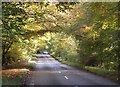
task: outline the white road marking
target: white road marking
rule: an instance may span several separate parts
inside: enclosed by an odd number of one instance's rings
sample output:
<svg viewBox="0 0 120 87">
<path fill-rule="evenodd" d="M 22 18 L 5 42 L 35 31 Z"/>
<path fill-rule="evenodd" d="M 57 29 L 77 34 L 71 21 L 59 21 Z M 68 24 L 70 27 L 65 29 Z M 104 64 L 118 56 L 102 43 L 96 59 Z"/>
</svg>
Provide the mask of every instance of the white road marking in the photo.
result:
<svg viewBox="0 0 120 87">
<path fill-rule="evenodd" d="M 46 60 L 47 63 L 50 63 L 48 62 L 50 61 Z"/>
<path fill-rule="evenodd" d="M 67 78 L 69 77 L 65 76 L 64 75 L 65 79 L 69 79 Z"/>
<path fill-rule="evenodd" d="M 60 73 L 61 73 L 61 71 L 57 71 Z"/>
<path fill-rule="evenodd" d="M 34 81 L 31 81 L 30 85 L 34 85 Z"/>
<path fill-rule="evenodd" d="M 77 87 L 79 86 L 74 86 Z"/>
</svg>

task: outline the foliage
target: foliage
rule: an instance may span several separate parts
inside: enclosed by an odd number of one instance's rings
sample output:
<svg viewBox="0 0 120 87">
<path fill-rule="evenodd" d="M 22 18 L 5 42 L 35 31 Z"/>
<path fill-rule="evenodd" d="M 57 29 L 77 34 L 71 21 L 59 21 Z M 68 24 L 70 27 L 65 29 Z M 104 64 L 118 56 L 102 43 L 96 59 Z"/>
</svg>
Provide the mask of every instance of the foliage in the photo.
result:
<svg viewBox="0 0 120 87">
<path fill-rule="evenodd" d="M 3 66 L 5 63 L 5 65 L 15 62 L 13 63 L 17 63 L 16 61 L 25 59 L 29 59 L 32 55 L 36 53 L 36 50 L 42 50 L 46 49 L 49 50 L 52 55 L 57 59 L 61 61 L 67 61 L 71 63 L 72 64 L 86 66 L 90 66 L 102 68 L 106 70 L 114 70 L 119 72 L 119 62 L 118 54 L 117 54 L 119 50 L 118 43 L 119 43 L 118 38 L 118 30 L 119 32 L 118 24 L 119 26 L 118 19 L 118 14 L 119 12 L 118 7 L 118 3 L 116 2 L 98 2 L 84 3 L 60 2 L 56 3 L 42 2 L 27 2 L 23 3 L 19 2 L 3 2 L 2 5 L 3 9 L 2 11 L 3 15 L 2 22 L 3 29 L 1 30 L 3 31 L 2 35 L 3 43 L 2 41 L 3 47 L 2 45 L 3 57 Z"/>
<path fill-rule="evenodd" d="M 79 19 L 77 24 L 74 25 L 82 25 L 79 27 L 77 27 L 77 30 L 73 25 L 73 30 L 74 28 L 76 29 L 75 34 L 76 39 L 80 40 L 79 41 L 79 51 L 81 63 L 82 64 L 89 67 L 90 66 L 98 67 L 101 69 L 102 67 L 105 71 L 107 70 L 115 70 L 117 75 L 115 78 L 115 76 L 113 77 L 115 80 L 119 80 L 119 63 L 118 52 L 117 52 L 119 48 L 118 45 L 118 30 L 119 32 L 118 23 L 118 14 L 119 12 L 118 7 L 118 3 L 112 2 L 107 3 L 105 2 L 98 2 L 94 3 L 85 3 L 84 6 L 83 6 L 86 12 L 86 15 L 83 20 Z M 99 74 L 100 73 L 96 71 L 96 68 L 95 71 L 91 71 L 94 72 L 95 72 Z M 108 71 L 110 75 L 113 73 Z M 104 71 L 101 71 L 101 75 L 102 74 Z M 107 73 L 105 73 L 103 74 L 107 75 Z M 108 75 L 109 78 L 111 76 L 109 75 Z M 99 7 L 99 11 L 98 9 Z"/>
<path fill-rule="evenodd" d="M 29 55 L 34 52 L 38 47 L 39 46 L 41 50 L 43 46 L 44 45 L 45 45 L 43 40 L 39 40 L 38 43 L 43 43 L 43 45 L 41 44 L 42 45 L 37 45 L 36 40 L 32 38 L 38 37 L 36 38 L 38 38 L 46 32 L 54 30 L 55 32 L 58 28 L 60 31 L 60 28 L 65 27 L 66 21 L 68 21 L 68 19 L 67 19 L 69 15 L 66 11 L 70 11 L 69 7 L 70 8 L 73 6 L 72 3 L 68 3 L 70 5 L 67 5 L 67 3 L 59 4 L 54 4 L 47 2 L 41 2 L 37 3 L 31 2 L 32 3 L 27 2 L 23 3 L 19 2 L 3 2 L 2 5 L 3 10 L 2 11 L 2 23 L 3 27 L 2 32 L 3 30 L 2 39 L 2 52 L 3 50 L 2 57 L 2 62 L 3 64 L 7 64 L 9 61 L 10 63 L 9 58 L 15 59 L 18 59 L 15 57 L 19 55 L 23 55 L 22 53 L 18 52 L 18 54 L 12 54 L 15 52 L 10 52 L 10 50 L 12 47 L 12 45 L 15 45 L 17 43 L 24 45 L 25 50 L 27 50 L 27 53 L 23 56 L 26 56 L 26 54 L 30 54 Z M 64 8 L 64 12 L 62 8 L 61 10 L 60 7 Z M 11 55 L 12 55 L 12 57 L 8 57 Z M 68 6 L 71 5 L 70 7 Z M 64 14 L 64 18 L 63 16 Z M 33 48 L 35 49 L 32 49 Z"/>
<path fill-rule="evenodd" d="M 2 33 L 2 45 L 3 43 L 2 47 L 3 51 L 2 49 L 3 54 L 2 52 L 2 59 L 3 57 L 2 62 L 3 64 L 7 62 L 8 62 L 7 59 L 7 57 L 6 56 L 9 50 L 14 42 L 20 42 L 21 37 L 22 38 L 21 34 L 25 32 L 22 30 L 21 29 L 22 25 L 24 25 L 24 19 L 26 19 L 25 13 L 24 10 L 23 10 L 17 6 L 21 3 L 15 3 L 15 4 L 11 2 L 10 4 L 10 2 L 4 3 L 3 1 L 2 5 L 2 9 L 3 7 L 2 12 L 2 26 L 3 24 Z"/>
<path fill-rule="evenodd" d="M 77 48 L 76 41 L 74 37 L 68 35 L 63 32 L 59 33 L 49 33 L 49 32 L 45 34 L 46 42 L 48 47 L 45 49 L 48 49 L 51 53 L 52 55 L 59 58 L 63 60 L 70 61 L 72 61 L 77 62 L 78 60 L 77 61 L 78 54 L 76 50 Z"/>
<path fill-rule="evenodd" d="M 27 60 L 26 59 L 28 60 L 30 58 L 28 54 L 26 49 L 24 48 L 23 47 L 20 43 L 14 43 L 11 47 L 7 55 L 8 57 L 8 61 L 7 59 L 8 62 L 6 63 L 10 63 L 8 64 L 12 63 L 16 62 L 14 63 L 19 62 L 23 60 Z"/>
<path fill-rule="evenodd" d="M 79 51 L 81 59 L 81 63 L 86 64 L 84 65 L 98 66 L 103 67 L 107 69 L 117 69 L 118 64 L 117 59 L 118 59 L 116 49 L 118 49 L 117 33 L 118 27 L 118 21 L 117 23 L 118 17 L 117 13 L 118 15 L 117 3 L 109 3 L 101 2 L 97 3 L 85 3 L 84 6 L 85 6 L 84 9 L 85 9 L 87 13 L 85 18 L 83 19 L 86 21 L 82 22 L 83 26 L 78 27 L 78 28 L 75 33 L 76 38 L 79 40 Z M 97 9 L 97 6 L 99 6 L 100 10 Z M 80 24 L 81 23 L 81 19 L 79 19 Z M 104 11 L 103 9 L 104 7 Z M 111 15 L 112 13 L 112 17 Z M 89 22 L 86 22 L 87 21 Z M 79 23 L 78 24 L 79 26 Z"/>
</svg>

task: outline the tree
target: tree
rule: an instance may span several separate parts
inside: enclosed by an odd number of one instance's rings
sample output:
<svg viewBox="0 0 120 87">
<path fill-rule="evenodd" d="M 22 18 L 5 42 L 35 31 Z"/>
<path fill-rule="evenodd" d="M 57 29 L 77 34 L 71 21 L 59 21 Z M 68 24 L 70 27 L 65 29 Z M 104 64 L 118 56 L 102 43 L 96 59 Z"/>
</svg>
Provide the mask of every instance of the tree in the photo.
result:
<svg viewBox="0 0 120 87">
<path fill-rule="evenodd" d="M 62 3 L 54 4 L 47 2 L 37 2 L 39 3 L 33 2 L 24 2 L 26 3 L 18 2 L 3 2 L 2 5 L 2 25 L 3 27 L 2 32 L 3 30 L 2 37 L 3 41 L 2 42 L 2 52 L 3 50 L 2 56 L 3 64 L 7 64 L 7 61 L 8 63 L 10 57 L 7 56 L 8 53 L 12 47 L 12 45 L 15 45 L 17 43 L 24 43 L 24 40 L 29 40 L 31 43 L 31 38 L 35 36 L 37 37 L 38 36 L 42 35 L 47 32 L 60 31 L 64 28 L 67 20 L 69 20 L 65 18 L 68 16 L 69 15 L 65 12 L 68 11 L 70 11 L 71 7 L 73 6 L 72 3 L 66 3 L 60 4 Z M 31 50 L 29 54 L 34 50 L 30 49 L 25 49 L 27 50 Z M 66 16 L 66 17 L 62 17 L 63 15 Z M 61 7 L 65 9 L 64 10 L 62 9 L 61 8 Z M 69 6 L 70 5 L 72 6 Z M 27 46 L 27 43 L 26 44 Z"/>
</svg>

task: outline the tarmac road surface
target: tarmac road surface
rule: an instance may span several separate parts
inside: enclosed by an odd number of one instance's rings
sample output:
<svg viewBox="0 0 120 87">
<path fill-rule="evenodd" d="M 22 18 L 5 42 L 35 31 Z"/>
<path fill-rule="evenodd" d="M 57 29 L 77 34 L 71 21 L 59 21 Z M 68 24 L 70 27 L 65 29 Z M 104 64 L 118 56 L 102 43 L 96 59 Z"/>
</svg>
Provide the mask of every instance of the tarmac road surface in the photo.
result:
<svg viewBox="0 0 120 87">
<path fill-rule="evenodd" d="M 70 85 L 75 87 L 79 87 L 79 85 L 106 85 L 108 87 L 107 85 L 112 86 L 118 85 L 118 84 L 111 81 L 107 79 L 100 76 L 95 75 L 91 73 L 89 73 L 85 71 L 76 69 L 76 68 L 63 64 L 59 62 L 50 56 L 51 55 L 46 54 L 42 54 L 42 56 L 37 62 L 35 66 L 35 70 L 33 71 L 32 72 L 31 76 L 28 77 L 26 83 L 26 85 L 65 85 L 63 86 L 67 87 L 67 85 Z M 38 56 L 41 56 L 39 53 Z"/>
</svg>

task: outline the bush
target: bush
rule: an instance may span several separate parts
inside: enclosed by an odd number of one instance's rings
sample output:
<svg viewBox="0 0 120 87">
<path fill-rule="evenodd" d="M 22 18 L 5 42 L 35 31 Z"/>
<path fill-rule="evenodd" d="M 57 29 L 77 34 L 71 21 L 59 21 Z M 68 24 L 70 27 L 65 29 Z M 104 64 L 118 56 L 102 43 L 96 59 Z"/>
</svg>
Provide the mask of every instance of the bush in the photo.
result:
<svg viewBox="0 0 120 87">
<path fill-rule="evenodd" d="M 6 55 L 7 59 L 6 62 L 7 60 L 7 65 L 14 65 L 16 63 L 17 64 L 24 63 L 30 59 L 30 55 L 29 57 L 28 52 L 25 47 L 24 47 L 19 43 L 14 43 Z"/>
</svg>

